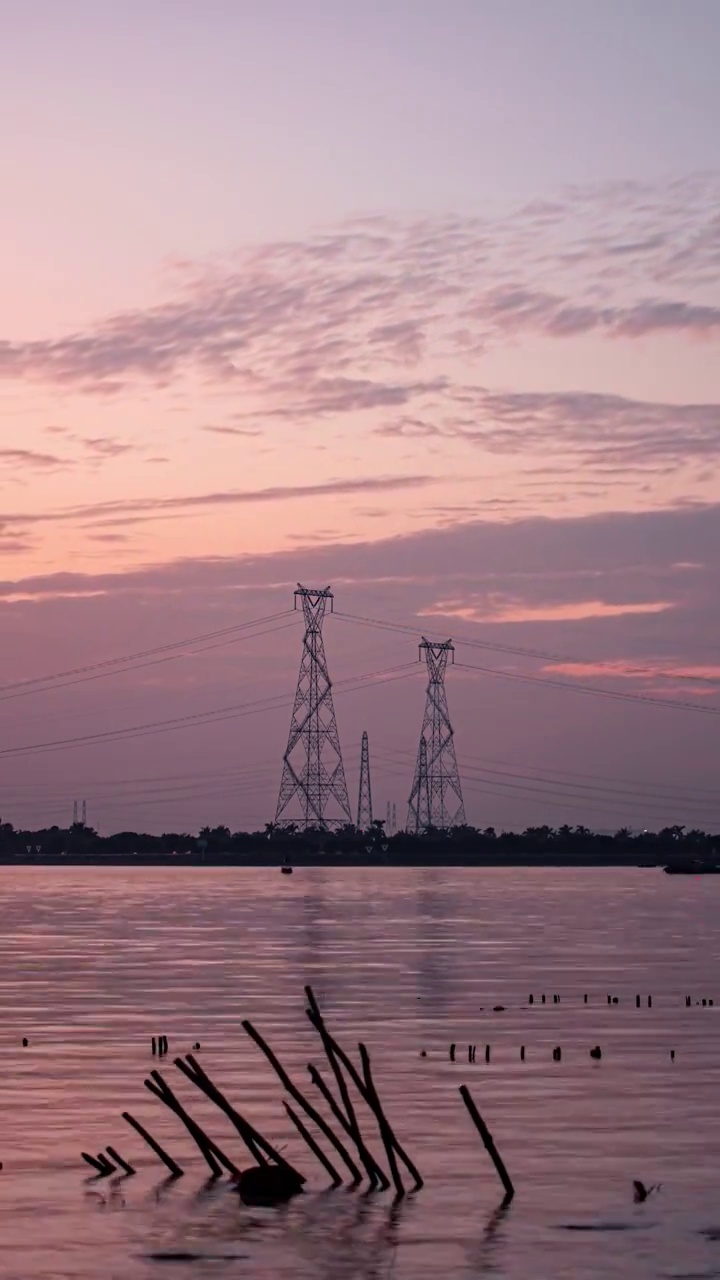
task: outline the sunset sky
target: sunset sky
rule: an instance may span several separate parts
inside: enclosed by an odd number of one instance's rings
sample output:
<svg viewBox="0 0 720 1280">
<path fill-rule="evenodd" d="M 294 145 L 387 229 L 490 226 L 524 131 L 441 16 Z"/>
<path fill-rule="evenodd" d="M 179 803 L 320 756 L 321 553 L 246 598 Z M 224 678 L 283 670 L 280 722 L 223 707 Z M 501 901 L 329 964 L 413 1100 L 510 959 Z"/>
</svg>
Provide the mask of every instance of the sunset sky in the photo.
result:
<svg viewBox="0 0 720 1280">
<path fill-rule="evenodd" d="M 720 831 L 720 11 L 717 0 L 280 0 L 0 1 L 3 198 L 0 202 L 0 640 L 0 814 L 17 825 L 68 824 L 77 797 L 96 828 L 196 831 L 203 824 L 258 828 L 273 817 L 303 635 L 292 597 L 297 582 L 334 588 L 336 613 L 324 627 L 352 805 L 356 803 L 361 731 L 369 730 L 376 816 L 393 800 L 404 822 L 425 696 L 416 643 L 424 633 L 457 643 L 447 685 L 469 822 L 508 828 L 568 822 L 598 828 L 687 825 Z"/>
</svg>

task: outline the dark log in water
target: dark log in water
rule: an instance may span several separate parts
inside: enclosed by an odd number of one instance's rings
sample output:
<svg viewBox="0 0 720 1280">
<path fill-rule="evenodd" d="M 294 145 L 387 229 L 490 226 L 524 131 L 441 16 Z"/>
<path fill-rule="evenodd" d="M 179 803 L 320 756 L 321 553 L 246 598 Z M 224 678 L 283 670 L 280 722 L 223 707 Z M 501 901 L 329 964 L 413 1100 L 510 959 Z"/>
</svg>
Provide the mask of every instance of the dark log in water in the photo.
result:
<svg viewBox="0 0 720 1280">
<path fill-rule="evenodd" d="M 342 1179 L 328 1158 L 300 1118 L 284 1099 L 283 1105 L 288 1116 L 309 1148 L 330 1176 L 334 1186 L 342 1186 Z"/>
<path fill-rule="evenodd" d="M 99 1160 L 85 1152 L 81 1152 L 81 1156 L 84 1161 L 95 1170 L 98 1175 L 103 1176 L 107 1176 Z"/>
<path fill-rule="evenodd" d="M 130 1113 L 123 1112 L 122 1117 L 145 1141 L 166 1166 L 170 1171 L 173 1177 L 178 1177 L 183 1176 L 183 1170 L 177 1163 Z"/>
<path fill-rule="evenodd" d="M 252 1167 L 241 1172 L 237 1184 L 241 1198 L 248 1204 L 263 1205 L 272 1205 L 285 1202 L 302 1192 L 302 1182 L 292 1170 L 278 1166 L 267 1165 Z"/>
<path fill-rule="evenodd" d="M 352 1180 L 356 1185 L 362 1181 L 362 1174 L 345 1147 L 321 1114 L 317 1110 L 305 1097 L 289 1076 L 270 1047 L 261 1035 L 248 1020 L 243 1020 L 242 1025 L 247 1034 L 252 1038 L 267 1058 L 286 1090 L 330 1142 L 341 1157 L 352 1176 Z"/>
<path fill-rule="evenodd" d="M 471 1117 L 480 1135 L 484 1145 L 494 1165 L 505 1191 L 505 1198 L 508 1202 L 514 1195 L 514 1187 L 506 1168 L 498 1152 L 491 1134 L 476 1107 L 467 1087 L 463 1085 L 460 1089 L 460 1094 Z"/>
</svg>

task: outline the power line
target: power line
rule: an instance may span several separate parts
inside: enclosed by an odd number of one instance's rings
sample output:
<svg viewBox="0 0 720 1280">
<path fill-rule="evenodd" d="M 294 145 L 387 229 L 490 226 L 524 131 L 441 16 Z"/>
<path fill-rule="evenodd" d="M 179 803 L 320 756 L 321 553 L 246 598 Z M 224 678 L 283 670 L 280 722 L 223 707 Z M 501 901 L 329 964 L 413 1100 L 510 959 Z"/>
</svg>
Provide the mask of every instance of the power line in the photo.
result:
<svg viewBox="0 0 720 1280">
<path fill-rule="evenodd" d="M 483 775 L 490 774 L 489 783 L 504 790 L 488 793 L 507 798 L 507 791 L 520 792 L 526 797 L 534 794 L 555 801 L 563 803 L 566 807 L 587 809 L 598 812 L 615 812 L 619 809 L 629 809 L 636 814 L 642 805 L 662 815 L 663 808 L 675 816 L 679 805 L 684 803 L 690 811 L 694 810 L 703 821 L 720 821 L 720 808 L 711 810 L 692 800 L 670 800 L 667 805 L 656 797 L 639 796 L 635 802 L 631 796 L 621 794 L 605 801 L 603 793 L 598 798 L 590 786 L 584 788 L 588 797 L 573 791 L 569 793 L 551 779 L 506 771 L 501 771 L 465 765 L 463 769 L 463 788 L 467 789 L 469 783 L 482 784 L 486 781 Z M 411 753 L 397 751 L 391 754 L 404 756 L 408 762 L 412 759 Z M 384 749 L 379 752 L 382 759 L 388 754 Z M 599 800 L 599 804 L 593 805 L 593 800 Z M 578 784 L 564 784 L 569 787 Z M 608 789 L 600 788 L 601 793 Z"/>
<path fill-rule="evenodd" d="M 283 709 L 293 702 L 284 695 L 273 695 L 265 698 L 205 711 L 113 730 L 15 747 L 0 749 L 0 757 L 26 756 L 56 750 L 111 741 L 122 741 L 169 731 L 178 728 L 196 727 L 267 711 Z M 389 682 L 416 674 L 418 670 L 416 662 L 408 662 L 356 677 L 347 677 L 336 686 L 338 693 L 351 692 L 377 682 Z"/>
<path fill-rule="evenodd" d="M 459 669 L 527 683 L 595 696 L 676 710 L 692 711 L 712 716 L 720 716 L 720 708 L 703 706 L 695 703 L 664 698 L 627 691 L 605 689 L 601 687 L 578 682 L 571 683 L 544 676 L 535 676 L 525 673 L 504 671 L 498 668 L 490 668 L 473 664 L 460 662 L 455 664 Z"/>
<path fill-rule="evenodd" d="M 678 709 L 698 711 L 707 714 L 720 715 L 720 709 L 704 707 L 696 703 L 657 698 L 650 695 L 634 694 L 628 691 L 610 690 L 597 686 L 559 681 L 551 677 L 526 675 L 497 668 L 472 667 L 472 664 L 456 663 L 460 667 L 481 671 L 485 674 L 546 684 L 550 686 L 581 692 L 592 692 L 604 696 Z M 591 662 L 598 665 L 596 660 L 554 654 L 545 651 L 500 644 L 454 634 L 453 639 L 457 644 L 539 660 L 555 662 Z M 342 621 L 368 626 L 406 635 L 418 635 L 419 627 L 337 611 L 335 616 Z M 634 673 L 674 679 L 693 679 L 706 685 L 717 683 L 702 677 L 686 677 L 677 672 L 638 667 L 632 667 Z M 607 664 L 599 664 L 607 666 L 611 675 L 613 669 Z"/>
<path fill-rule="evenodd" d="M 128 655 L 107 659 L 48 675 L 35 677 L 0 686 L 0 702 L 65 687 L 148 666 L 155 665 L 204 652 L 239 641 L 297 625 L 295 618 L 283 626 L 249 635 L 243 634 L 250 629 L 293 615 L 293 610 L 285 609 L 274 614 L 240 624 L 168 643 Z M 185 648 L 190 645 L 202 643 L 224 637 L 219 643 L 208 645 L 188 653 L 171 651 Z M 141 661 L 159 654 L 166 655 L 153 662 Z"/>
</svg>

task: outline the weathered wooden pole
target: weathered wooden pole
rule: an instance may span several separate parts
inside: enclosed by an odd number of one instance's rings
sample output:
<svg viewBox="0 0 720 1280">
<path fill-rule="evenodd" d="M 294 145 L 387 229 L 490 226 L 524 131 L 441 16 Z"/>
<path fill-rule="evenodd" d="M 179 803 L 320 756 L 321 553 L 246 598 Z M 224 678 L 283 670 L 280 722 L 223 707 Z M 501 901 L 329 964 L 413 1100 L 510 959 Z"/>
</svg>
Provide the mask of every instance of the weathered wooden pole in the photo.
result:
<svg viewBox="0 0 720 1280">
<path fill-rule="evenodd" d="M 389 1187 L 390 1183 L 384 1172 L 367 1148 L 357 1126 L 353 1126 L 344 1114 L 334 1098 L 331 1091 L 318 1070 L 313 1064 L 308 1064 L 308 1070 L 312 1081 L 327 1103 L 333 1115 L 344 1131 L 354 1144 L 371 1186 L 378 1186 L 382 1189 Z"/>
<path fill-rule="evenodd" d="M 362 1180 L 362 1174 L 345 1147 L 324 1118 L 295 1085 L 264 1038 L 248 1020 L 243 1020 L 242 1024 L 243 1028 L 259 1047 L 275 1071 L 284 1087 L 334 1147 L 351 1173 L 353 1182 L 358 1185 Z"/>
<path fill-rule="evenodd" d="M 269 1159 L 299 1177 L 296 1170 L 287 1162 L 252 1124 L 233 1107 L 192 1055 L 188 1053 L 186 1062 L 179 1058 L 175 1060 L 175 1064 L 188 1079 L 197 1087 L 224 1113 L 234 1126 L 256 1163 L 263 1165 Z"/>
<path fill-rule="evenodd" d="M 494 1165 L 505 1191 L 505 1200 L 509 1201 L 514 1195 L 514 1187 L 506 1168 L 498 1152 L 491 1134 L 478 1111 L 467 1087 L 463 1085 L 459 1088 L 461 1096 L 473 1122 Z"/>
<path fill-rule="evenodd" d="M 322 1149 L 299 1117 L 284 1099 L 283 1105 L 288 1116 L 309 1148 L 330 1176 L 334 1186 L 342 1186 L 342 1179 Z"/>
<path fill-rule="evenodd" d="M 375 1112 L 379 1123 L 382 1115 L 395 1150 L 399 1157 L 405 1165 L 414 1181 L 416 1191 L 424 1185 L 423 1180 L 416 1167 L 398 1140 L 378 1101 L 379 1111 L 374 1107 L 372 1097 L 365 1083 L 352 1061 L 339 1044 L 335 1038 L 331 1036 L 335 1052 L 356 1088 L 365 1102 Z M 311 1024 L 316 1027 L 316 1021 L 324 1022 L 318 1004 L 310 987 L 305 988 L 310 1007 L 306 1012 Z"/>
<path fill-rule="evenodd" d="M 136 1171 L 132 1166 L 121 1157 L 113 1147 L 109 1146 L 106 1149 L 108 1155 L 115 1164 L 128 1176 L 134 1175 Z"/>
<path fill-rule="evenodd" d="M 166 1166 L 170 1171 L 173 1177 L 178 1177 L 183 1176 L 183 1170 L 177 1163 L 130 1113 L 123 1112 L 122 1117 L 145 1141 Z"/>
<path fill-rule="evenodd" d="M 398 1196 L 403 1196 L 405 1192 L 397 1161 L 392 1139 L 392 1134 L 385 1119 L 373 1079 L 369 1054 L 365 1045 L 360 1043 L 359 1048 L 365 1084 L 373 1104 L 372 1108 L 377 1118 L 381 1137 L 384 1145 L 393 1182 Z"/>
<path fill-rule="evenodd" d="M 187 1112 L 163 1077 L 156 1070 L 151 1073 L 152 1077 L 144 1082 L 149 1091 L 167 1106 L 184 1125 L 197 1145 L 210 1169 L 212 1177 L 216 1178 L 221 1175 L 223 1165 L 234 1177 L 239 1177 L 240 1170 Z"/>
<path fill-rule="evenodd" d="M 317 1028 L 328 1060 L 336 1080 L 344 1111 L 342 1115 L 330 1104 L 339 1122 L 354 1143 L 371 1184 L 377 1184 L 384 1188 L 390 1185 L 384 1172 L 369 1151 L 362 1137 L 360 1127 L 338 1057 L 335 1051 L 333 1041 L 326 1028 L 321 1016 Z"/>
</svg>

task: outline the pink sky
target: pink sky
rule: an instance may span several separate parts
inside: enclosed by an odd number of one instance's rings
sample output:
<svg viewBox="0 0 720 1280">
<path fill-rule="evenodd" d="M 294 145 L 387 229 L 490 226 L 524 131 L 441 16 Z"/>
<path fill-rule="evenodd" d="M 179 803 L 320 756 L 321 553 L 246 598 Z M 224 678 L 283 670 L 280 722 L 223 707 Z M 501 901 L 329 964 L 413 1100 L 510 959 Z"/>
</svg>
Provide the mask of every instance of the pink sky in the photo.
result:
<svg viewBox="0 0 720 1280">
<path fill-rule="evenodd" d="M 605 828 L 682 822 L 718 830 L 720 451 L 720 171 L 717 164 L 719 16 L 715 1 L 580 5 L 567 0 L 369 5 L 354 14 L 338 2 L 128 4 L 121 13 L 79 0 L 62 8 L 37 0 L 8 16 L 0 59 L 4 116 L 14 124 L 0 143 L 6 189 L 0 211 L 0 625 L 3 644 L 1 816 L 28 825 L 68 821 L 77 796 L 101 830 L 260 826 L 273 816 L 300 648 L 299 619 L 287 616 L 296 582 L 334 587 L 338 612 L 402 624 L 403 631 L 329 618 L 326 634 L 351 797 L 355 797 L 361 730 L 369 729 L 377 812 L 391 799 L 404 818 L 424 700 L 421 670 L 354 690 L 341 682 L 413 661 L 422 632 L 456 639 L 458 663 L 447 679 L 469 820 L 485 827 L 570 822 Z M 17 684 L 272 616 L 252 629 L 95 673 L 17 688 Z"/>
</svg>

